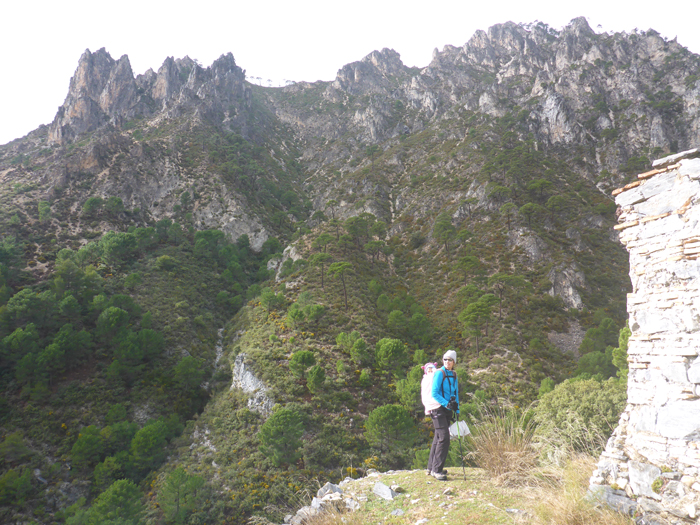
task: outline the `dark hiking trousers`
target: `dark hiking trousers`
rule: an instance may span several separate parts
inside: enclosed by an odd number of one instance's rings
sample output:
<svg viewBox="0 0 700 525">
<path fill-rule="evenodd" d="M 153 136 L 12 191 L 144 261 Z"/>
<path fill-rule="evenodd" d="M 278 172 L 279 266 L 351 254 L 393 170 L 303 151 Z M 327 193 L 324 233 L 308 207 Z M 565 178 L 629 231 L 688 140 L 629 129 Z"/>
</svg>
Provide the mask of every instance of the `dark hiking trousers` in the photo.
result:
<svg viewBox="0 0 700 525">
<path fill-rule="evenodd" d="M 432 410 L 430 414 L 434 427 L 434 438 L 432 444 L 428 461 L 427 469 L 432 472 L 441 472 L 444 468 L 448 453 L 450 443 L 449 424 L 450 412 L 442 406 L 435 410 Z"/>
</svg>

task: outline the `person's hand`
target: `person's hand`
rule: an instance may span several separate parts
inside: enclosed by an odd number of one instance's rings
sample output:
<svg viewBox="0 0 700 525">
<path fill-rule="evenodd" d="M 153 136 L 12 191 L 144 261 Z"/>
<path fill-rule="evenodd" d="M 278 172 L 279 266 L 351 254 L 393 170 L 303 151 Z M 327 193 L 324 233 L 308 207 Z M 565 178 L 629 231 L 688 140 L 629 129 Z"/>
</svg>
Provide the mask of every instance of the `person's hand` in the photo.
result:
<svg viewBox="0 0 700 525">
<path fill-rule="evenodd" d="M 452 399 L 448 403 L 446 408 L 451 411 L 455 413 L 459 412 L 459 405 L 456 400 Z"/>
</svg>

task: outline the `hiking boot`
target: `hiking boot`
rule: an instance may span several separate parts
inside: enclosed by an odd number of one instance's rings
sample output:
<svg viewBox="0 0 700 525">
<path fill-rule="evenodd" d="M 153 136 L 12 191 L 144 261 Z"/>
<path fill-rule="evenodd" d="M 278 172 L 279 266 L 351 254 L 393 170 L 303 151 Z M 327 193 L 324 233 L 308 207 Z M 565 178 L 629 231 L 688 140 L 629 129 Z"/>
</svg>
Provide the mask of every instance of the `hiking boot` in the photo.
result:
<svg viewBox="0 0 700 525">
<path fill-rule="evenodd" d="M 443 472 L 437 472 L 434 471 L 430 474 L 436 479 L 442 481 L 446 481 L 447 477 L 443 470 Z"/>
</svg>

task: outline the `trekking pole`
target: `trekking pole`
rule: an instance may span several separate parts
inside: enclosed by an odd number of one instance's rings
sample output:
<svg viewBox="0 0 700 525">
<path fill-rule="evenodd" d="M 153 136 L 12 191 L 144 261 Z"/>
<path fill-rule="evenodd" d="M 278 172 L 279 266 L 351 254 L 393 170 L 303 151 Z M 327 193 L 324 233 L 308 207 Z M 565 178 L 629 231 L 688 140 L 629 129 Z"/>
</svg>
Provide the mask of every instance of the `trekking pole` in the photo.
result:
<svg viewBox="0 0 700 525">
<path fill-rule="evenodd" d="M 459 421 L 457 418 L 457 430 L 460 447 L 460 454 L 461 462 L 463 470 L 464 481 L 466 481 L 466 473 L 464 463 L 464 459 L 462 447 L 461 437 L 460 432 Z"/>
</svg>

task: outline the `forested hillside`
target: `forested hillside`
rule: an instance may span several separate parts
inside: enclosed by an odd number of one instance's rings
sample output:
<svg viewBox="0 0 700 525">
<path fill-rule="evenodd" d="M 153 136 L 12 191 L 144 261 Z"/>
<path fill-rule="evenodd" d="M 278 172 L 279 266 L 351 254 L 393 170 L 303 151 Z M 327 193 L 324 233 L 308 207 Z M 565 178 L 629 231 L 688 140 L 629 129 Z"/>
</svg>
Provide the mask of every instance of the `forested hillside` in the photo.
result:
<svg viewBox="0 0 700 525">
<path fill-rule="evenodd" d="M 616 209 L 609 192 L 650 166 L 650 159 L 699 145 L 700 57 L 653 31 L 598 35 L 580 18 L 559 32 L 545 25 L 502 24 L 476 33 L 463 47 L 446 46 L 425 69 L 409 68 L 388 48 L 341 68 L 335 81 L 270 88 L 250 84 L 230 53 L 206 69 L 189 59 L 167 59 L 159 70 L 134 77 L 127 57 L 114 61 L 104 49 L 82 55 L 65 102 L 52 122 L 0 149 L 0 517 L 7 523 L 107 523 L 115 507 L 127 523 L 244 523 L 264 517 L 278 523 L 298 502 L 300 491 L 372 469 L 425 467 L 432 428 L 420 405 L 421 364 L 455 348 L 463 416 L 479 419 L 483 405 L 533 413 L 560 422 L 584 400 L 597 411 L 582 416 L 601 433 L 609 435 L 625 402 L 627 257 L 613 230 Z M 239 388 L 248 373 L 263 383 L 256 396 Z"/>
</svg>

